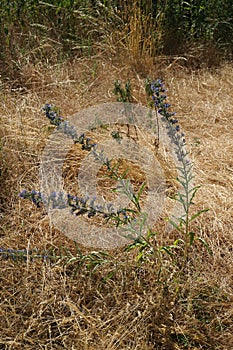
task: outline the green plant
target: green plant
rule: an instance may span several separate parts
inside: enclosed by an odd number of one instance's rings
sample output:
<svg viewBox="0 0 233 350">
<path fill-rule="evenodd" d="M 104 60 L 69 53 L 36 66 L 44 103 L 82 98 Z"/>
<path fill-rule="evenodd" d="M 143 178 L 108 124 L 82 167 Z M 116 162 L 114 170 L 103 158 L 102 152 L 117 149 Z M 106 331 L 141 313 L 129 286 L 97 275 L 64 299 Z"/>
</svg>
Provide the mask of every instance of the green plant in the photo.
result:
<svg viewBox="0 0 233 350">
<path fill-rule="evenodd" d="M 92 251 L 84 255 L 76 243 L 76 254 L 65 248 L 61 248 L 59 253 L 53 249 L 47 251 L 29 250 L 25 249 L 19 250 L 7 248 L 0 248 L 0 258 L 7 260 L 11 260 L 16 262 L 23 261 L 34 261 L 40 259 L 40 260 L 49 261 L 55 265 L 62 262 L 66 268 L 72 266 L 74 270 L 74 275 L 77 275 L 78 270 L 85 267 L 88 271 L 95 272 L 98 267 L 102 265 L 110 262 L 109 258 L 112 258 L 108 253 L 99 251 Z"/>
<path fill-rule="evenodd" d="M 204 244 L 209 251 L 210 250 L 206 242 L 194 232 L 192 230 L 191 226 L 193 221 L 203 213 L 207 212 L 210 209 L 204 209 L 195 213 L 191 213 L 191 208 L 194 204 L 194 198 L 200 186 L 193 186 L 192 181 L 194 177 L 193 170 L 193 165 L 188 158 L 189 154 L 185 147 L 185 141 L 184 134 L 180 132 L 180 127 L 178 124 L 178 120 L 174 118 L 175 113 L 169 112 L 170 104 L 166 103 L 166 95 L 164 95 L 165 90 L 161 80 L 157 80 L 150 85 L 155 108 L 157 113 L 161 115 L 166 125 L 168 132 L 173 144 L 179 165 L 177 169 L 178 171 L 178 175 L 177 180 L 180 186 L 179 192 L 174 196 L 172 198 L 181 204 L 184 214 L 178 218 L 178 223 L 171 218 L 167 219 L 180 234 L 179 242 L 184 242 L 185 251 L 184 256 L 184 263 L 188 259 L 189 249 L 193 244 L 195 240 L 197 240 Z M 147 85 L 147 92 L 148 90 L 148 83 Z"/>
<path fill-rule="evenodd" d="M 193 165 L 188 158 L 189 154 L 185 148 L 185 141 L 184 134 L 180 132 L 180 127 L 178 124 L 178 120 L 174 118 L 175 113 L 169 112 L 170 104 L 166 102 L 166 98 L 164 85 L 161 80 L 151 81 L 150 79 L 146 81 L 145 89 L 148 97 L 152 99 L 152 103 L 149 102 L 150 107 L 155 107 L 158 131 L 158 141 L 155 147 L 159 147 L 159 127 L 158 118 L 161 117 L 166 126 L 168 134 L 173 144 L 179 165 L 177 168 L 178 174 L 177 181 L 179 185 L 179 189 L 178 193 L 171 197 L 181 205 L 183 213 L 181 216 L 172 218 L 165 218 L 176 229 L 179 234 L 179 236 L 172 245 L 167 246 L 157 247 L 156 254 L 159 252 L 165 252 L 176 258 L 175 251 L 183 251 L 182 258 L 182 266 L 184 268 L 188 259 L 191 248 L 196 241 L 200 242 L 205 246 L 209 253 L 212 253 L 206 241 L 195 232 L 193 231 L 192 226 L 193 221 L 201 215 L 210 209 L 204 209 L 193 213 L 191 209 L 194 204 L 194 199 L 200 186 L 193 186 L 193 181 L 194 176 L 193 171 Z M 149 229 L 146 237 L 141 237 L 127 247 L 127 250 L 138 249 L 137 261 L 146 261 L 151 254 L 155 254 L 154 238 L 157 234 Z"/>
<path fill-rule="evenodd" d="M 74 277 L 78 272 L 81 268 L 85 268 L 92 273 L 94 273 L 97 269 L 100 266 L 108 263 L 113 259 L 110 254 L 106 253 L 107 252 L 95 251 L 91 251 L 90 253 L 84 254 L 82 252 L 76 243 L 76 249 L 77 253 L 75 254 L 68 250 L 63 248 L 65 252 L 65 253 L 60 255 L 60 259 L 62 259 L 66 268 L 69 268 L 70 266 L 74 268 Z"/>
<path fill-rule="evenodd" d="M 194 1 L 193 0 L 187 1 L 182 1 L 178 0 L 172 1 L 166 1 L 164 26 L 165 32 L 164 43 L 166 52 L 177 53 L 177 48 L 181 49 L 192 43 L 204 43 L 218 45 L 221 41 L 223 45 L 224 28 L 227 26 L 231 34 L 233 30 L 232 15 L 232 7 L 228 1 L 222 0 L 212 0 L 208 2 L 204 0 Z M 225 36 L 225 43 L 231 51 L 229 44 L 231 40 L 228 36 Z M 223 24 L 224 21 L 225 26 Z"/>
<path fill-rule="evenodd" d="M 131 84 L 129 80 L 125 83 L 125 87 L 122 87 L 121 82 L 118 80 L 117 79 L 114 83 L 114 88 L 113 93 L 114 91 L 115 96 L 117 96 L 117 101 L 120 102 L 132 102 Z"/>
<path fill-rule="evenodd" d="M 120 163 L 106 157 L 103 150 L 99 151 L 97 145 L 89 138 L 84 135 L 78 135 L 75 129 L 59 115 L 58 109 L 54 109 L 50 104 L 46 104 L 43 110 L 50 123 L 54 125 L 60 130 L 72 139 L 74 143 L 79 143 L 83 149 L 92 153 L 97 161 L 105 168 L 106 177 L 115 180 L 118 184 L 114 191 L 125 194 L 133 205 L 134 208 L 124 207 L 114 211 L 112 204 L 102 205 L 95 204 L 95 198 L 84 198 L 68 194 L 67 198 L 63 198 L 63 194 L 59 193 L 52 193 L 48 200 L 53 208 L 63 208 L 69 206 L 75 215 L 87 215 L 88 218 L 98 215 L 103 216 L 106 220 L 121 230 L 123 236 L 131 240 L 130 246 L 126 247 L 126 251 L 130 251 L 134 249 L 138 250 L 137 261 L 141 263 L 155 258 L 161 261 L 164 252 L 168 254 L 176 263 L 177 259 L 177 251 L 182 252 L 181 258 L 183 269 L 188 259 L 191 248 L 195 242 L 199 241 L 211 252 L 206 242 L 193 231 L 192 226 L 193 221 L 209 209 L 204 209 L 197 212 L 193 213 L 191 209 L 194 204 L 194 198 L 200 186 L 193 186 L 192 181 L 194 177 L 193 172 L 193 165 L 188 158 L 188 152 L 186 151 L 184 134 L 180 130 L 177 119 L 174 118 L 175 113 L 169 112 L 170 104 L 166 103 L 166 98 L 164 85 L 161 80 L 152 81 L 148 80 L 146 84 L 146 93 L 152 99 L 154 107 L 156 111 L 156 119 L 161 118 L 166 127 L 169 136 L 175 151 L 178 164 L 177 170 L 178 174 L 177 181 L 179 185 L 178 193 L 172 197 L 176 201 L 181 205 L 183 212 L 181 216 L 173 218 L 167 218 L 170 224 L 175 228 L 179 235 L 171 245 L 158 246 L 156 242 L 156 236 L 159 234 L 148 227 L 146 236 L 142 234 L 146 224 L 147 214 L 142 212 L 140 202 L 141 196 L 146 185 L 144 181 L 136 194 L 134 191 L 130 180 L 127 176 L 127 168 L 122 174 L 118 171 Z M 30 199 L 39 207 L 46 202 L 41 193 L 34 190 L 30 192 L 24 190 L 19 196 Z M 120 96 L 120 100 L 128 101 L 131 97 L 130 83 L 128 81 L 124 90 L 118 81 L 115 85 L 116 94 Z M 90 260 L 91 265 L 94 260 L 82 256 L 80 249 L 78 253 L 82 261 Z M 72 256 L 70 262 L 76 261 L 77 257 Z M 114 135 L 117 140 L 121 137 L 120 134 Z M 158 141 L 157 148 L 160 146 Z"/>
</svg>

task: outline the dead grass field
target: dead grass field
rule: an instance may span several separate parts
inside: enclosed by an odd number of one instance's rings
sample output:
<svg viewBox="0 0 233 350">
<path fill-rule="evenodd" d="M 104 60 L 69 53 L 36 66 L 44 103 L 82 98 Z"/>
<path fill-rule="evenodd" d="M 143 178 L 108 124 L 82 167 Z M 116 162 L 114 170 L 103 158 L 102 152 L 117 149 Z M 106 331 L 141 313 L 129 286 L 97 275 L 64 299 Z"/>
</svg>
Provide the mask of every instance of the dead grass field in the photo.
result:
<svg viewBox="0 0 233 350">
<path fill-rule="evenodd" d="M 0 283 L 0 349 L 72 349 L 76 350 L 177 349 L 198 349 L 233 350 L 233 267 L 232 263 L 233 227 L 233 67 L 228 63 L 216 69 L 193 71 L 180 65 L 178 60 L 168 64 L 147 60 L 135 63 L 117 56 L 111 59 L 100 57 L 87 58 L 54 66 L 28 66 L 23 69 L 20 84 L 16 81 L 11 88 L 3 83 L 0 88 L 1 185 L 0 248 L 24 249 L 44 251 L 53 250 L 58 253 L 62 247 L 77 255 L 76 245 L 51 225 L 44 209 L 35 207 L 31 202 L 19 199 L 18 194 L 23 190 L 39 189 L 39 171 L 40 157 L 49 135 L 53 129 L 40 111 L 41 107 L 48 102 L 60 107 L 65 118 L 88 106 L 115 100 L 112 90 L 115 79 L 131 80 L 134 101 L 146 105 L 143 80 L 148 76 L 165 79 L 168 98 L 185 134 L 190 154 L 195 166 L 195 183 L 201 185 L 194 203 L 197 210 L 207 208 L 211 209 L 198 219 L 194 226 L 199 235 L 207 241 L 213 252 L 212 256 L 201 246 L 194 246 L 185 275 L 179 275 L 179 267 L 165 257 L 162 263 L 152 259 L 150 263 L 139 264 L 135 262 L 135 253 L 125 253 L 122 248 L 111 253 L 113 258 L 92 273 L 84 265 L 74 276 L 75 264 L 66 265 L 63 258 L 53 261 L 41 259 L 22 261 L 0 259 L 1 268 Z M 172 239 L 162 232 L 157 237 L 161 244 L 167 244 Z M 161 280 L 157 282 L 158 272 L 162 265 Z"/>
</svg>

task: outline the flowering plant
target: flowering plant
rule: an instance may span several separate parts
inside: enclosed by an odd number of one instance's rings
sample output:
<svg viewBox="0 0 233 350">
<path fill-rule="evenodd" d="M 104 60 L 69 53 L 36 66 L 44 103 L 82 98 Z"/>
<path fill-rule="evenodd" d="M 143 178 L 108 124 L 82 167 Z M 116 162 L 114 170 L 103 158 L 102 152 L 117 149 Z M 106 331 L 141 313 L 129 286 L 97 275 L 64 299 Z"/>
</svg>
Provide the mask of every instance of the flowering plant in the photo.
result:
<svg viewBox="0 0 233 350">
<path fill-rule="evenodd" d="M 142 228 L 145 223 L 145 218 L 141 212 L 140 199 L 145 183 L 143 183 L 137 194 L 134 192 L 129 179 L 125 179 L 125 174 L 121 175 L 118 172 L 111 159 L 107 158 L 102 150 L 98 150 L 97 144 L 83 134 L 78 135 L 74 127 L 62 118 L 54 107 L 47 103 L 42 109 L 52 125 L 54 125 L 66 135 L 72 139 L 74 143 L 78 143 L 82 145 L 83 150 L 91 151 L 95 159 L 105 166 L 108 176 L 119 182 L 118 191 L 124 193 L 134 205 L 135 209 L 123 208 L 115 211 L 111 203 L 103 205 L 95 204 L 96 198 L 84 198 L 68 194 L 66 198 L 60 193 L 52 193 L 46 202 L 41 193 L 34 190 L 30 192 L 25 190 L 20 193 L 20 198 L 30 199 L 37 207 L 41 207 L 42 203 L 47 204 L 52 204 L 52 209 L 59 208 L 71 207 L 71 212 L 76 215 L 86 215 L 90 218 L 96 215 L 101 215 L 107 222 L 111 219 L 117 227 L 127 225 L 123 230 L 129 230 L 133 234 L 130 237 L 137 237 L 133 243 L 128 246 L 129 250 L 140 247 L 140 255 L 142 258 L 142 252 L 153 251 L 150 241 L 156 234 L 149 229 L 146 237 L 141 236 Z M 166 102 L 165 88 L 161 79 L 153 81 L 148 80 L 146 84 L 146 90 L 147 94 L 151 100 L 150 105 L 156 110 L 158 140 L 157 147 L 159 147 L 159 126 L 158 117 L 164 123 L 173 146 L 179 166 L 177 167 L 178 175 L 177 179 L 180 189 L 176 195 L 171 197 L 180 203 L 184 213 L 179 217 L 167 218 L 170 224 L 180 233 L 180 237 L 176 240 L 172 246 L 165 246 L 161 249 L 173 255 L 171 250 L 184 247 L 185 262 L 187 260 L 190 248 L 196 240 L 201 242 L 209 249 L 205 241 L 194 232 L 191 228 L 192 221 L 209 209 L 201 210 L 194 214 L 191 214 L 191 207 L 196 193 L 200 186 L 193 186 L 192 181 L 194 177 L 193 172 L 193 165 L 188 158 L 188 153 L 185 148 L 186 142 L 177 120 L 174 112 L 169 112 L 170 104 Z M 115 93 L 119 94 L 121 90 L 119 84 L 115 84 Z M 137 225 L 139 227 L 140 237 L 133 235 Z M 130 86 L 128 83 L 125 93 L 130 91 Z"/>
</svg>

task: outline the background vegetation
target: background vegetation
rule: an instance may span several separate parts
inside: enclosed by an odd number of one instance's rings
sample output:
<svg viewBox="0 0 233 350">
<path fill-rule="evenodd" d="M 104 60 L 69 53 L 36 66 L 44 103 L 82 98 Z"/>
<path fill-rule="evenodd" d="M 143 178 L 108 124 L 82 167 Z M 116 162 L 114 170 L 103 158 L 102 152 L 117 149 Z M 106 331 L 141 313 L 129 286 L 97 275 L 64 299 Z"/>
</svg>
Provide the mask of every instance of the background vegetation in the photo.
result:
<svg viewBox="0 0 233 350">
<path fill-rule="evenodd" d="M 0 51 L 1 71 L 3 75 L 11 74 L 15 75 L 26 62 L 35 62 L 39 60 L 53 62 L 69 57 L 80 57 L 85 54 L 90 55 L 97 52 L 113 50 L 116 43 L 118 50 L 123 47 L 127 49 L 133 57 L 147 54 L 151 56 L 161 54 L 208 57 L 211 50 L 225 57 L 231 57 L 232 53 L 233 21 L 233 9 L 230 1 L 225 0 L 171 1 L 132 0 L 128 1 L 60 0 L 43 1 L 33 0 L 26 1 L 18 0 L 2 0 L 0 8 Z"/>
<path fill-rule="evenodd" d="M 233 329 L 233 282 L 232 259 L 233 233 L 232 217 L 233 199 L 233 150 L 232 127 L 233 123 L 232 8 L 230 1 L 92 1 L 13 1 L 0 0 L 0 71 L 0 206 L 0 349 L 19 350 L 23 349 L 126 350 L 182 349 L 231 350 Z M 18 198 L 22 189 L 39 190 L 39 168 L 42 152 L 53 129 L 40 110 L 47 101 L 61 108 L 63 117 L 69 121 L 69 116 L 89 106 L 116 100 L 113 90 L 115 81 L 130 82 L 132 101 L 146 105 L 145 78 L 162 78 L 166 83 L 168 98 L 184 132 L 191 158 L 194 162 L 195 183 L 202 185 L 195 198 L 195 210 L 211 209 L 194 223 L 193 230 L 209 244 L 212 255 L 199 243 L 192 246 L 185 269 L 182 250 L 177 250 L 173 257 L 163 251 L 158 255 L 152 255 L 146 245 L 142 255 L 139 249 L 96 252 L 80 247 L 53 226 L 43 208 L 37 208 L 31 202 Z M 174 230 L 168 235 L 163 229 L 162 219 L 155 237 L 151 237 L 151 248 L 173 245 L 178 233 Z M 80 164 L 80 151 L 69 156 L 66 172 L 67 188 L 75 188 L 74 178 Z M 131 172 L 136 184 L 139 171 L 132 166 Z M 140 181 L 144 181 L 142 173 Z"/>
</svg>

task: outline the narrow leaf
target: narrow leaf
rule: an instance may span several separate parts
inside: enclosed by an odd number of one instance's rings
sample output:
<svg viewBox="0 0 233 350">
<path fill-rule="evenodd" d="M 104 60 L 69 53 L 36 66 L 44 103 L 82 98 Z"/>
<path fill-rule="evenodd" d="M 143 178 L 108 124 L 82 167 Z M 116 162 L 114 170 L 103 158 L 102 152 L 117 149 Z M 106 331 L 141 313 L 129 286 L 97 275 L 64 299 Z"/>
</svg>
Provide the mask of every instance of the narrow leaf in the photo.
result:
<svg viewBox="0 0 233 350">
<path fill-rule="evenodd" d="M 141 186 L 138 192 L 136 198 L 137 196 L 137 200 L 139 200 L 142 193 L 146 185 L 146 182 L 144 182 Z"/>
<path fill-rule="evenodd" d="M 168 219 L 169 223 L 174 227 L 180 232 L 182 233 L 182 228 L 172 220 L 170 219 Z"/>
<path fill-rule="evenodd" d="M 201 242 L 206 248 L 208 252 L 212 255 L 213 255 L 213 253 L 207 242 L 203 239 L 199 237 L 196 239 Z"/>
<path fill-rule="evenodd" d="M 202 210 L 193 215 L 190 219 L 190 221 L 192 221 L 196 218 L 198 217 L 203 213 L 209 211 L 209 209 L 205 209 L 203 210 Z"/>
<path fill-rule="evenodd" d="M 195 236 L 195 233 L 193 232 L 189 232 L 190 240 L 190 246 L 193 244 Z"/>
<path fill-rule="evenodd" d="M 175 255 L 173 253 L 173 252 L 170 251 L 170 247 L 162 246 L 160 249 L 160 251 L 164 251 L 171 256 Z"/>
</svg>

